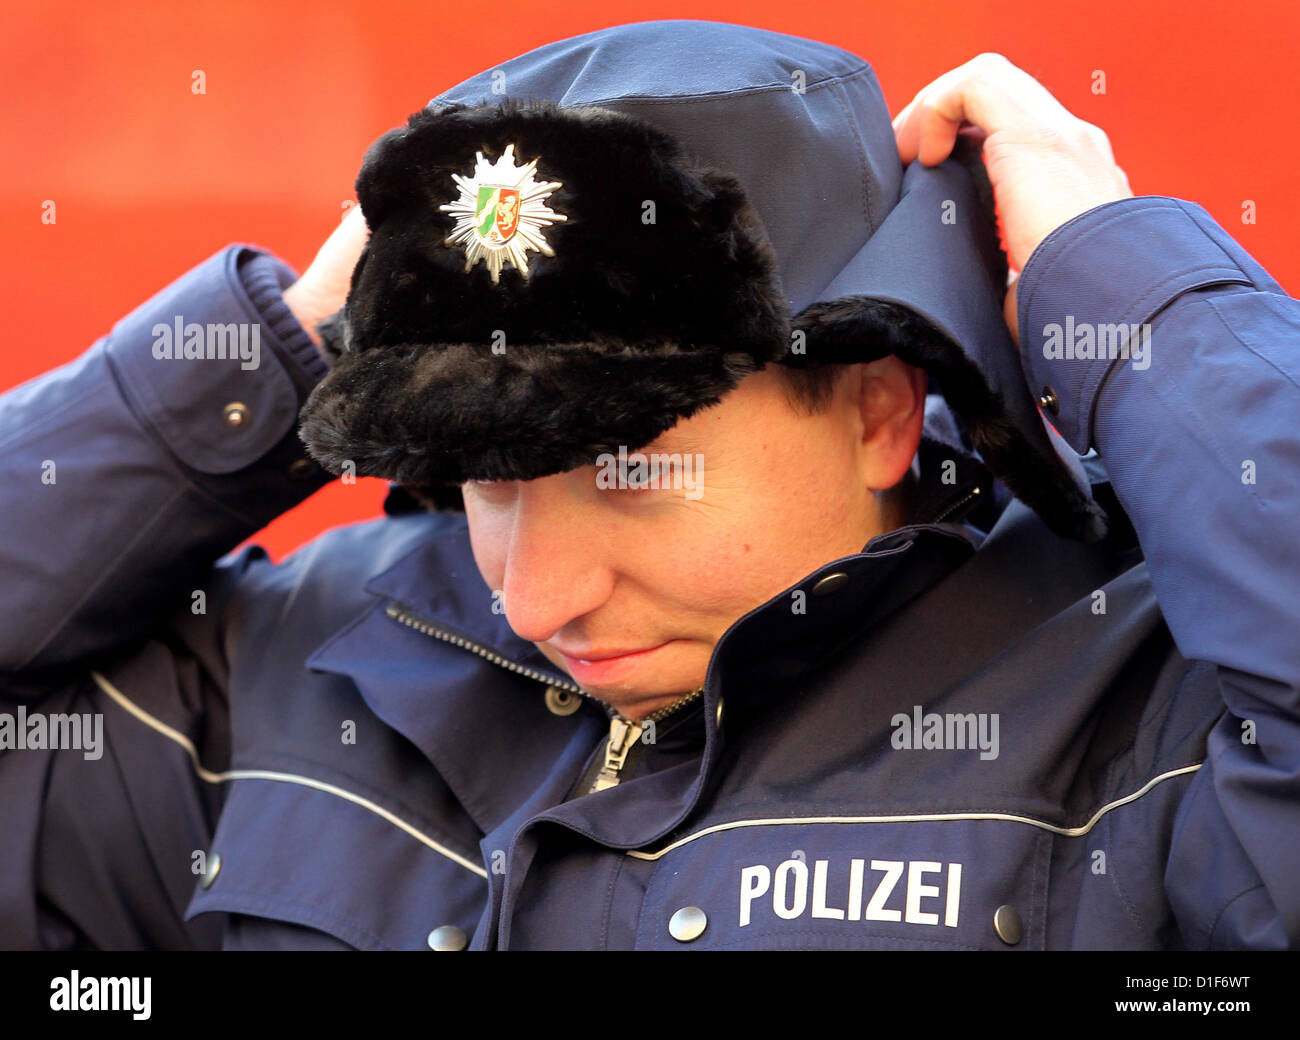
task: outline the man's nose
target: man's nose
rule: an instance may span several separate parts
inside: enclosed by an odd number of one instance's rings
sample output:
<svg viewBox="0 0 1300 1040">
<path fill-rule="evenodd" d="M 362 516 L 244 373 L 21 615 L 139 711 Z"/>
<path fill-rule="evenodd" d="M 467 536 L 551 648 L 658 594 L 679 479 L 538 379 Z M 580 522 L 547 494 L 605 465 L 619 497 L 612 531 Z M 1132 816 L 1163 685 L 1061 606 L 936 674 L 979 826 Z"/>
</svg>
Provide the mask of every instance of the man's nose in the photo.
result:
<svg viewBox="0 0 1300 1040">
<path fill-rule="evenodd" d="M 507 622 L 520 638 L 534 642 L 546 642 L 567 624 L 595 610 L 608 600 L 614 586 L 614 575 L 607 563 L 609 546 L 602 541 L 596 511 L 575 495 L 565 474 L 521 483 L 507 550 L 503 582 L 504 606 Z"/>
</svg>

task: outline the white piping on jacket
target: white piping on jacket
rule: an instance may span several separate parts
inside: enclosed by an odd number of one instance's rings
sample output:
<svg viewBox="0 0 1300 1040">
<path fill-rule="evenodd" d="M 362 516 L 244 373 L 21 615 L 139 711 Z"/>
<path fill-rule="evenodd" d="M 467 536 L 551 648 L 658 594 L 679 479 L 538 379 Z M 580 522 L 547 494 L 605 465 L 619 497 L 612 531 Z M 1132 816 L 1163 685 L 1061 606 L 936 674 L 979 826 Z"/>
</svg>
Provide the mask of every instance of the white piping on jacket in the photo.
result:
<svg viewBox="0 0 1300 1040">
<path fill-rule="evenodd" d="M 1202 763 L 1196 763 L 1159 774 L 1134 792 L 1104 805 L 1082 826 L 1070 828 L 1062 827 L 1029 817 L 1011 814 L 991 812 L 972 812 L 886 816 L 781 818 L 742 820 L 712 826 L 688 835 L 653 853 L 630 850 L 625 854 L 635 858 L 653 861 L 686 844 L 708 835 L 728 830 L 758 826 L 818 824 L 863 824 L 913 822 L 932 822 L 974 820 L 998 820 L 1028 824 L 1066 837 L 1077 837 L 1087 834 L 1107 812 L 1140 798 L 1161 781 L 1200 770 Z"/>
<path fill-rule="evenodd" d="M 687 844 L 714 833 L 757 826 L 961 821 L 966 820 L 997 820 L 1022 823 L 1068 837 L 1078 837 L 1088 834 L 1104 815 L 1143 796 L 1162 781 L 1200 770 L 1202 762 L 1160 773 L 1134 792 L 1104 805 L 1083 825 L 1069 829 L 1029 817 L 1006 813 L 986 812 L 849 817 L 808 817 L 741 820 L 712 826 L 690 834 L 655 852 L 625 851 L 627 856 L 652 862 Z M 442 845 L 374 802 L 334 785 L 296 774 L 258 770 L 235 770 L 215 773 L 202 766 L 192 743 L 187 737 L 138 707 L 100 673 L 91 671 L 93 679 L 108 696 L 139 720 L 185 749 L 198 776 L 207 782 L 218 783 L 236 779 L 262 779 L 294 783 L 335 795 L 369 810 L 437 852 L 487 880 L 488 875 L 485 869 Z"/>
<path fill-rule="evenodd" d="M 185 749 L 199 778 L 209 783 L 218 783 L 243 779 L 259 779 L 293 783 L 337 796 L 371 811 L 436 852 L 484 878 L 488 877 L 487 871 L 479 865 L 447 848 L 388 810 L 370 800 L 332 784 L 297 774 L 263 770 L 234 770 L 214 772 L 202 766 L 193 743 L 183 734 L 154 717 L 134 703 L 101 674 L 92 670 L 90 674 L 101 690 L 135 718 Z"/>
</svg>

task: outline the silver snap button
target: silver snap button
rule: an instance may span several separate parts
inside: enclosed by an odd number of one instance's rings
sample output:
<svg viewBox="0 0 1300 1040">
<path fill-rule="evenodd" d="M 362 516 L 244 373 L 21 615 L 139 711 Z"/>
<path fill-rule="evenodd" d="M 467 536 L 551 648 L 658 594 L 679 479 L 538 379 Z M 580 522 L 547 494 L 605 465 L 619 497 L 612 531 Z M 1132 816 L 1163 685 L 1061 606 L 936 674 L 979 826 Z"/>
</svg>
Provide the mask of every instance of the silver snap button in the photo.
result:
<svg viewBox="0 0 1300 1040">
<path fill-rule="evenodd" d="M 1042 391 L 1039 398 L 1039 404 L 1042 409 L 1054 415 L 1059 414 L 1059 399 L 1054 389 L 1049 386 L 1045 386 Z"/>
<path fill-rule="evenodd" d="M 244 403 L 236 401 L 226 405 L 223 410 L 223 420 L 229 429 L 241 429 L 248 424 L 250 417 L 248 408 Z"/>
<path fill-rule="evenodd" d="M 845 572 L 835 572 L 825 576 L 815 583 L 811 591 L 814 596 L 823 596 L 835 592 L 844 586 L 850 580 Z"/>
<path fill-rule="evenodd" d="M 723 698 L 719 696 L 715 714 L 715 728 L 720 728 L 723 717 Z"/>
<path fill-rule="evenodd" d="M 669 933 L 676 940 L 684 943 L 694 941 L 704 932 L 707 926 L 707 916 L 701 908 L 691 906 L 678 909 L 672 916 L 669 923 Z"/>
<path fill-rule="evenodd" d="M 579 694 L 556 687 L 548 685 L 545 695 L 545 702 L 548 709 L 552 714 L 559 716 L 567 716 L 572 714 L 580 708 L 581 698 Z"/>
<path fill-rule="evenodd" d="M 206 890 L 211 888 L 222 866 L 221 854 L 213 852 L 208 856 L 206 869 L 200 877 L 199 883 L 202 889 Z"/>
<path fill-rule="evenodd" d="M 994 915 L 994 928 L 1000 939 L 1009 945 L 1017 945 L 1023 937 L 1023 928 L 1021 918 L 1016 908 L 1008 904 L 997 908 Z"/>
<path fill-rule="evenodd" d="M 427 938 L 427 943 L 431 950 L 442 952 L 454 952 L 464 950 L 468 943 L 468 938 L 465 932 L 457 926 L 451 925 L 443 925 L 431 931 Z"/>
</svg>

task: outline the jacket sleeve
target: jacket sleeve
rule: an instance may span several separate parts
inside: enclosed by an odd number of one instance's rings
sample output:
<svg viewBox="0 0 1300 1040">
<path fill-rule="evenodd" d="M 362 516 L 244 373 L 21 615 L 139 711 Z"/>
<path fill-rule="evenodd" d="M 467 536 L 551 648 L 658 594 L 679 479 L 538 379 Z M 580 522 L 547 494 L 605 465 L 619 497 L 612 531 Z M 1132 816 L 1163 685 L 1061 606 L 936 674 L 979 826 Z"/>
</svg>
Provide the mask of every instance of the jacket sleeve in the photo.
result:
<svg viewBox="0 0 1300 1040">
<path fill-rule="evenodd" d="M 0 672 L 9 689 L 38 693 L 43 683 L 74 672 L 80 661 L 143 636 L 194 589 L 217 558 L 324 484 L 329 476 L 308 458 L 296 434 L 297 411 L 326 366 L 280 296 L 295 277 L 287 266 L 253 247 L 232 246 L 209 258 L 121 320 L 81 357 L 0 396 L 0 493 L 6 530 L 0 546 Z"/>
<path fill-rule="evenodd" d="M 229 759 L 224 607 L 250 568 L 273 566 L 258 546 L 222 555 L 329 479 L 306 455 L 296 437 L 296 412 L 326 366 L 280 297 L 295 275 L 286 265 L 253 247 L 233 246 L 212 256 L 121 321 L 83 356 L 0 397 L 0 491 L 6 528 L 0 549 L 0 728 L 9 727 L 0 749 L 0 948 L 212 948 L 220 939 L 211 920 L 185 922 L 184 911 L 195 884 L 193 857 L 207 847 L 222 795 L 220 785 L 203 783 L 181 744 L 187 742 L 196 761 L 219 768 Z M 244 337 L 238 357 L 166 358 L 164 328 L 200 327 L 194 350 L 211 342 L 208 331 Z M 48 751 L 14 743 L 29 710 L 50 726 L 82 720 L 77 747 Z M 136 691 L 139 707 L 182 739 L 165 740 L 111 704 L 91 677 L 102 670 Z"/>
<path fill-rule="evenodd" d="M 1225 711 L 1210 734 L 1206 755 L 1179 807 L 1164 882 L 1186 944 L 1194 948 L 1300 947 L 1300 547 L 1300 306 L 1200 206 L 1168 198 L 1142 197 L 1099 206 L 1057 229 L 1033 253 L 1018 284 L 1021 361 L 1034 392 L 1057 410 L 1048 417 L 1078 453 L 1095 447 L 1138 535 L 1163 614 L 1182 655 L 1215 663 Z"/>
</svg>

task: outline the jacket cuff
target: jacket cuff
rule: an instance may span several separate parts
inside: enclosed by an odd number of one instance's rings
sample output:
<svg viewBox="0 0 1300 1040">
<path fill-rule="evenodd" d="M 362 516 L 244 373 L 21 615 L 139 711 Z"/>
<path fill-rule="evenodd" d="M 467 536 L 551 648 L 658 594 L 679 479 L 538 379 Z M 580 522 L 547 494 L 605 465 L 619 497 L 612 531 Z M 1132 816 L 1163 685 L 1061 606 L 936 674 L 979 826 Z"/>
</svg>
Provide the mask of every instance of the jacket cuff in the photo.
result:
<svg viewBox="0 0 1300 1040">
<path fill-rule="evenodd" d="M 270 342 L 280 358 L 291 370 L 291 375 L 303 374 L 309 388 L 327 374 L 328 367 L 320 351 L 283 299 L 283 291 L 298 280 L 298 275 L 286 264 L 268 252 L 246 247 L 241 250 L 238 262 L 238 271 L 245 290 L 260 315 L 270 335 Z M 295 384 L 301 386 L 305 380 L 295 378 Z"/>
<path fill-rule="evenodd" d="M 250 466 L 271 451 L 296 425 L 299 408 L 316 379 L 301 339 L 312 345 L 278 296 L 280 284 L 293 273 L 281 263 L 270 272 L 277 284 L 272 292 L 265 268 L 251 271 L 256 301 L 238 272 L 240 256 L 255 247 L 231 245 L 202 262 L 119 321 L 108 338 L 107 356 L 132 407 L 183 464 L 205 474 L 230 474 Z"/>
<path fill-rule="evenodd" d="M 1147 196 L 1107 203 L 1079 215 L 1052 232 L 1033 252 L 1021 273 L 1017 293 L 1021 363 L 1030 387 L 1038 395 L 1047 417 L 1076 452 L 1086 454 L 1094 445 L 1094 415 L 1098 394 L 1109 372 L 1122 363 L 1144 370 L 1151 362 L 1150 320 L 1180 294 L 1217 283 L 1251 284 L 1257 265 L 1224 233 L 1201 206 L 1171 198 Z"/>
</svg>

